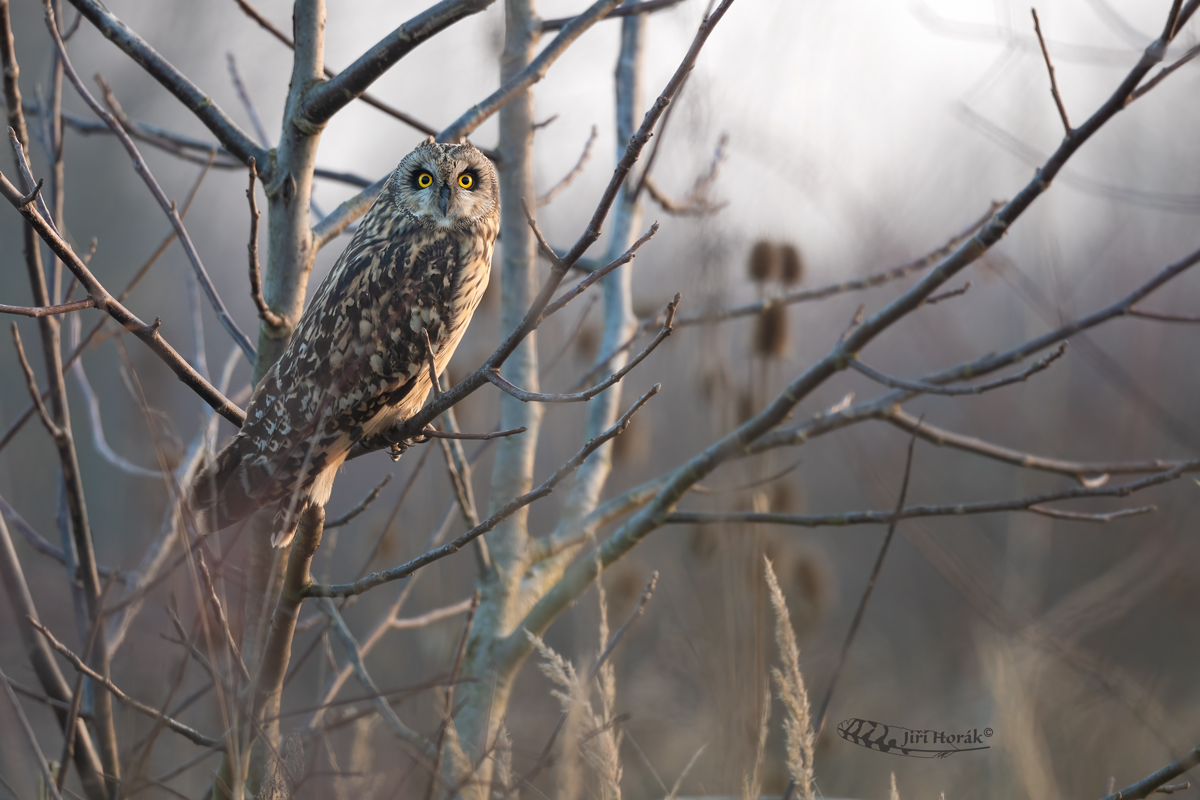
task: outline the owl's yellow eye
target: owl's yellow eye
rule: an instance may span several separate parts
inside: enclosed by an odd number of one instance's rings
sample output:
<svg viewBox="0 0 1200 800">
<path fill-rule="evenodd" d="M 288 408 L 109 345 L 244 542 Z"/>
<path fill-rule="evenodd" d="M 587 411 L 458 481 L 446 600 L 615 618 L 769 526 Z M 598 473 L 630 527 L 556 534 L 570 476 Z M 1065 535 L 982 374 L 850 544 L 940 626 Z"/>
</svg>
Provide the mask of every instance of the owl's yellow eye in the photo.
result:
<svg viewBox="0 0 1200 800">
<path fill-rule="evenodd" d="M 465 189 L 470 189 L 473 187 L 474 181 L 473 177 L 468 173 L 464 173 L 459 177 L 458 182 L 461 187 Z"/>
<path fill-rule="evenodd" d="M 423 172 L 418 175 L 417 182 L 419 187 L 423 188 L 427 188 L 431 186 L 433 182 L 433 176 L 427 172 Z"/>
</svg>

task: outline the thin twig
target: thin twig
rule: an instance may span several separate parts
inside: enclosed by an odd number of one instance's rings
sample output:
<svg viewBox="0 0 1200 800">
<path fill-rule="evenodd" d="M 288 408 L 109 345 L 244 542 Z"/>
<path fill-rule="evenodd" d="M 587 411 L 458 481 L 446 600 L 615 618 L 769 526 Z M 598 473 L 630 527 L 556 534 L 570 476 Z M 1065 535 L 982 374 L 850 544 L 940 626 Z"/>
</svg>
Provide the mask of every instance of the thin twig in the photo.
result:
<svg viewBox="0 0 1200 800">
<path fill-rule="evenodd" d="M 680 326 L 721 322 L 740 317 L 758 315 L 771 306 L 821 300 L 841 294 L 872 288 L 892 282 L 929 268 L 944 259 L 988 222 L 1003 205 L 995 201 L 984 214 L 937 249 L 917 259 L 863 278 L 850 280 L 811 289 L 801 289 L 745 305 L 682 317 L 676 322 Z"/>
<path fill-rule="evenodd" d="M 135 287 L 176 238 L 173 230 L 163 240 L 150 257 L 135 274 L 118 297 L 119 301 L 124 302 Z M 92 342 L 103 327 L 108 318 L 107 316 L 100 319 L 74 349 L 70 355 L 63 363 L 63 375 L 73 365 Z M 35 412 L 35 408 L 32 404 L 21 413 L 0 438 L 0 451 L 8 444 Z M 186 217 L 197 192 L 211 165 L 211 152 L 210 160 L 191 187 L 180 212 L 181 217 Z M 44 401 L 50 397 L 52 389 L 48 388 L 40 394 Z M 89 264 L 89 257 L 80 259 L 85 266 Z M 78 277 L 72 274 L 73 282 L 78 281 Z"/>
<path fill-rule="evenodd" d="M 248 246 L 249 274 L 251 296 L 261 320 L 271 327 L 279 329 L 287 327 L 287 319 L 271 310 L 264 298 L 262 291 L 260 266 L 258 256 L 258 231 L 260 216 L 255 197 L 255 187 L 257 176 L 256 161 L 252 158 L 249 162 L 249 186 L 246 193 L 249 202 L 250 218 L 250 233 Z"/>
<path fill-rule="evenodd" d="M 594 270 L 570 289 L 565 292 L 557 299 L 548 305 L 542 315 L 543 320 L 554 314 L 591 286 L 616 269 L 634 259 L 638 250 L 656 234 L 660 226 L 656 221 L 645 234 L 634 242 L 623 254 L 599 269 Z M 536 224 L 530 217 L 530 223 L 536 228 Z M 540 230 L 538 234 L 540 240 Z"/>
<path fill-rule="evenodd" d="M 1200 764 L 1200 745 L 1190 751 L 1187 755 L 1144 778 L 1117 792 L 1108 795 L 1101 800 L 1142 800 L 1151 794 L 1159 787 L 1190 770 Z"/>
<path fill-rule="evenodd" d="M 175 373 L 187 385 L 216 411 L 239 427 L 244 420 L 244 413 L 206 380 L 175 350 L 163 339 L 158 330 L 161 320 L 156 320 L 154 324 L 145 323 L 109 294 L 70 247 L 35 210 L 17 205 L 22 194 L 0 173 L 0 193 L 17 207 L 38 235 L 49 245 L 51 249 L 72 271 L 97 304 L 124 327 L 148 345 Z"/>
<path fill-rule="evenodd" d="M 37 389 L 36 379 L 26 356 L 22 343 L 17 324 L 13 322 L 11 329 L 19 364 L 25 377 L 26 386 L 32 398 L 39 417 L 52 438 L 60 442 L 64 437 L 64 430 L 56 424 L 45 406 Z"/>
<path fill-rule="evenodd" d="M 946 300 L 965 295 L 970 289 L 972 285 L 969 280 L 963 286 L 931 296 L 924 301 L 923 305 L 929 306 L 937 304 Z"/>
<path fill-rule="evenodd" d="M 77 74 L 67 54 L 66 47 L 59 36 L 52 6 L 49 0 L 45 0 L 46 22 L 66 75 L 86 104 L 112 129 L 132 160 L 135 171 L 143 180 L 171 223 L 202 287 L 224 328 L 244 352 L 252 364 L 256 357 L 256 350 L 253 344 L 237 325 L 221 300 L 194 246 L 173 202 L 169 200 L 149 169 L 135 144 L 118 120 L 95 99 Z"/>
<path fill-rule="evenodd" d="M 540 402 L 553 403 L 582 402 L 587 401 L 614 385 L 641 363 L 673 330 L 672 324 L 675 311 L 681 298 L 678 294 L 668 307 L 666 320 L 658 335 L 637 355 L 629 361 L 626 365 L 606 379 L 583 391 L 565 394 L 555 394 L 528 392 L 517 387 L 502 377 L 497 370 L 491 370 L 486 373 L 487 379 L 503 391 L 524 402 Z"/>
<path fill-rule="evenodd" d="M 655 202 L 667 213 L 676 216 L 703 216 L 715 213 L 723 209 L 726 204 L 710 204 L 704 201 L 675 200 L 659 187 L 652 177 L 646 175 L 642 181 L 646 191 Z"/>
<path fill-rule="evenodd" d="M 1200 459 L 1183 462 L 1173 469 L 1135 481 L 1114 486 L 1078 487 L 1007 500 L 960 504 L 906 506 L 898 512 L 876 510 L 820 515 L 798 515 L 763 512 L 673 512 L 666 515 L 664 524 L 723 524 L 734 523 L 775 524 L 804 527 L 847 526 L 869 524 L 891 524 L 894 520 L 921 517 L 959 516 L 1018 511 L 1026 511 L 1059 518 L 1102 523 L 1127 516 L 1154 511 L 1154 506 L 1142 507 L 1111 514 L 1077 514 L 1045 508 L 1047 502 L 1107 497 L 1125 497 L 1142 490 L 1178 479 L 1183 474 L 1200 471 Z"/>
<path fill-rule="evenodd" d="M 1054 68 L 1041 30 L 1040 23 L 1036 9 L 1031 8 L 1036 34 L 1047 68 L 1051 85 L 1051 92 L 1063 125 L 1065 136 L 1069 138 L 1073 135 L 1074 131 L 1070 123 L 1059 89 Z"/>
<path fill-rule="evenodd" d="M 435 778 L 441 774 L 444 756 L 445 734 L 448 726 L 453 725 L 454 695 L 455 685 L 465 654 L 467 645 L 481 597 L 480 591 L 477 589 L 470 600 L 470 604 L 458 645 L 447 685 L 445 699 L 442 710 L 442 721 L 435 744 L 436 755 L 432 774 L 435 780 L 431 780 L 427 800 L 431 800 L 440 782 Z"/>
<path fill-rule="evenodd" d="M 332 628 L 337 635 L 360 682 L 373 697 L 374 703 L 380 715 L 397 738 L 414 748 L 419 754 L 427 757 L 432 754 L 432 747 L 427 739 L 403 723 L 392 708 L 385 695 L 378 687 L 368 672 L 358 643 L 331 599 L 325 597 L 320 604 L 323 612 L 329 617 Z"/>
<path fill-rule="evenodd" d="M 164 724 L 170 729 L 199 745 L 207 747 L 221 746 L 222 741 L 204 735 L 192 728 L 169 717 L 162 716 L 158 710 L 132 698 L 114 684 L 83 663 L 81 659 L 56 639 L 49 629 L 31 617 L 27 617 L 28 622 L 45 637 L 49 644 L 78 671 L 86 675 L 134 710 L 155 719 L 161 718 Z"/>
<path fill-rule="evenodd" d="M 35 180 L 28 162 L 24 148 L 16 131 L 10 127 L 9 132 L 10 142 L 14 150 L 19 171 L 26 185 L 32 188 L 22 201 L 22 205 L 28 205 L 36 201 L 40 212 L 51 224 L 57 230 L 54 222 L 54 218 L 47 206 L 44 198 L 41 193 L 45 179 Z"/>
<path fill-rule="evenodd" d="M 588 456 L 606 442 L 623 432 L 628 426 L 633 416 L 661 387 L 657 384 L 638 399 L 608 430 L 586 443 L 578 453 L 562 465 L 539 487 L 509 502 L 484 521 L 451 542 L 390 570 L 371 574 L 350 584 L 330 585 L 309 584 L 303 591 L 304 597 L 347 597 L 360 594 L 382 584 L 408 577 L 427 565 L 457 552 L 468 543 L 489 531 L 520 509 L 551 493 L 556 486 L 579 467 Z"/>
<path fill-rule="evenodd" d="M 221 144 L 240 161 L 244 163 L 253 156 L 261 164 L 268 163 L 267 152 L 256 145 L 220 108 L 209 95 L 196 86 L 136 33 L 113 14 L 98 0 L 71 0 L 72 4 L 109 40 L 138 63 L 144 70 L 180 100 L 216 137 Z"/>
<path fill-rule="evenodd" d="M 203 551 L 197 551 L 196 565 L 202 584 L 202 588 L 205 594 L 205 599 L 211 607 L 220 627 L 231 656 L 245 680 L 248 684 L 252 679 L 233 634 L 226 614 L 219 598 L 210 572 L 203 555 Z"/>
<path fill-rule="evenodd" d="M 66 722 L 63 727 L 65 732 L 62 753 L 59 761 L 60 767 L 56 781 L 56 785 L 59 792 L 63 791 L 68 770 L 66 766 L 72 760 L 76 742 L 77 727 L 76 723 L 79 718 L 84 688 L 84 674 L 78 673 L 74 688 L 71 705 Z M 82 658 L 84 661 L 91 660 L 98 636 L 104 627 L 104 618 L 99 616 L 91 622 Z M 101 608 L 113 583 L 111 576 L 106 582 L 98 603 Z"/>
<path fill-rule="evenodd" d="M 879 418 L 909 432 L 915 431 L 919 437 L 937 446 L 946 446 L 1024 468 L 1070 476 L 1090 487 L 1102 485 L 1109 475 L 1120 474 L 1162 472 L 1179 466 L 1183 461 L 1160 459 L 1137 461 L 1099 461 L 1089 462 L 1050 458 L 1010 448 L 977 438 L 936 427 L 924 422 L 898 408 L 881 413 Z"/>
<path fill-rule="evenodd" d="M 1178 315 L 1146 311 L 1140 309 L 1132 308 L 1125 312 L 1127 316 L 1171 323 L 1196 324 L 1200 324 L 1200 316 Z"/>
<path fill-rule="evenodd" d="M 492 440 L 520 434 L 526 432 L 527 428 L 523 426 L 517 428 L 491 432 L 478 433 L 441 431 L 427 427 L 420 435 L 432 439 L 461 440 Z"/>
<path fill-rule="evenodd" d="M 536 204 L 539 208 L 547 205 L 563 190 L 568 186 L 581 174 L 590 158 L 593 145 L 598 135 L 598 127 L 593 124 L 590 135 L 580 157 L 575 165 L 562 179 L 546 192 L 537 198 Z"/>
<path fill-rule="evenodd" d="M 1136 100 L 1157 86 L 1160 82 L 1168 77 L 1178 69 L 1191 61 L 1198 55 L 1200 55 L 1200 44 L 1192 47 L 1182 56 L 1170 65 L 1164 68 L 1153 78 L 1138 88 L 1132 95 L 1132 100 Z"/>
<path fill-rule="evenodd" d="M 860 626 L 894 534 L 906 499 L 911 473 L 916 436 L 914 433 L 909 440 L 901 487 L 894 511 L 875 563 L 839 655 L 838 661 L 819 709 L 815 726 L 813 740 L 818 742 L 825 727 L 830 702 L 847 659 L 848 654 Z"/>
<path fill-rule="evenodd" d="M 679 4 L 682 0 L 645 0 L 645 2 L 621 5 L 611 10 L 605 15 L 604 19 L 618 18 L 648 13 L 672 7 Z M 577 17 L 564 17 L 541 21 L 541 27 L 542 31 L 558 30 L 564 27 Z"/>
<path fill-rule="evenodd" d="M 325 523 L 324 528 L 329 529 L 344 526 L 365 511 L 378 497 L 383 489 L 393 479 L 393 473 L 388 473 L 371 491 L 366 497 L 355 506 L 344 514 Z"/>
<path fill-rule="evenodd" d="M 0 314 L 10 314 L 34 318 L 38 318 L 63 314 L 96 307 L 95 301 L 90 297 L 85 299 L 47 307 L 25 307 L 0 304 Z"/>
<path fill-rule="evenodd" d="M 875 381 L 891 388 L 920 393 L 952 396 L 975 395 L 1013 384 L 1023 382 L 1032 376 L 1046 369 L 1055 361 L 1065 355 L 1067 344 L 1064 342 L 1056 349 L 1026 369 L 1014 375 L 980 384 L 962 387 L 942 386 L 927 383 L 906 381 L 888 376 L 864 364 L 856 358 L 849 359 L 848 363 L 850 367 Z"/>
<path fill-rule="evenodd" d="M 227 66 L 233 86 L 246 113 L 250 120 L 251 124 L 259 138 L 261 145 L 268 148 L 271 146 L 271 140 L 266 130 L 243 82 L 238 69 L 236 60 L 232 52 L 226 52 Z M 255 159 L 251 158 L 249 163 L 253 165 Z"/>
<path fill-rule="evenodd" d="M 7 675 L 0 669 L 0 683 L 4 684 L 5 695 L 13 707 L 23 733 L 29 744 L 42 775 L 43 784 L 48 792 L 52 793 L 53 797 L 62 800 L 62 796 L 54 776 L 50 770 L 49 763 L 42 751 L 32 727 L 22 707 L 17 699 Z M 60 764 L 59 769 L 66 772 L 66 764 Z"/>
</svg>

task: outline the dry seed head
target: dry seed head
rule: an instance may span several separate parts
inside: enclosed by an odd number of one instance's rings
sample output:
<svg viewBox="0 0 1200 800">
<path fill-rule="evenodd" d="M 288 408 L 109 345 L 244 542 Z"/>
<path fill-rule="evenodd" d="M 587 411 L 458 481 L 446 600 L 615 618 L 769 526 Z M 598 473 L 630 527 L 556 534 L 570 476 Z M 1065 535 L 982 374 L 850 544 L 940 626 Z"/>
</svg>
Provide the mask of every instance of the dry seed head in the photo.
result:
<svg viewBox="0 0 1200 800">
<path fill-rule="evenodd" d="M 774 243 L 767 240 L 758 240 L 751 248 L 747 265 L 748 277 L 755 282 L 762 283 L 776 278 L 780 275 L 781 261 L 779 249 Z"/>
<path fill-rule="evenodd" d="M 754 349 L 756 353 L 768 358 L 782 356 L 786 350 L 788 337 L 788 319 L 786 306 L 780 304 L 773 304 L 766 307 L 756 318 L 754 337 Z"/>
<path fill-rule="evenodd" d="M 785 287 L 800 283 L 803 279 L 804 267 L 802 258 L 798 249 L 795 245 L 789 243 L 779 246 L 780 269 L 779 276 L 781 282 Z"/>
</svg>

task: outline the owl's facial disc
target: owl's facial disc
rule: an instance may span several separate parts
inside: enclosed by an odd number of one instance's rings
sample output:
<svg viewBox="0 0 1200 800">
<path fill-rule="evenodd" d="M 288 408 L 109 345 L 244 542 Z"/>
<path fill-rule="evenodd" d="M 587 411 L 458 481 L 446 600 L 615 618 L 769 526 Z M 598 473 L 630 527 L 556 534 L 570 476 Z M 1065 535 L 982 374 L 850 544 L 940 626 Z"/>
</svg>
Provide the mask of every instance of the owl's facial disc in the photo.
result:
<svg viewBox="0 0 1200 800">
<path fill-rule="evenodd" d="M 427 227 L 448 228 L 470 226 L 494 213 L 498 202 L 495 174 L 490 162 L 469 145 L 452 145 L 424 143 L 406 157 L 397 170 L 397 183 L 394 193 L 396 203 Z"/>
</svg>

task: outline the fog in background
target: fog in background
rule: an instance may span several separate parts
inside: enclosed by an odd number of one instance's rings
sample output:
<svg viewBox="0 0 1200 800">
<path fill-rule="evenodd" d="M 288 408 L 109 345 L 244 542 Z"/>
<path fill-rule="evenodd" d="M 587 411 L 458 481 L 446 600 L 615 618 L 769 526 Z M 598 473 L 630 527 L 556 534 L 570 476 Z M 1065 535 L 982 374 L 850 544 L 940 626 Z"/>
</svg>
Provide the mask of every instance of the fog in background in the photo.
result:
<svg viewBox="0 0 1200 800">
<path fill-rule="evenodd" d="M 1200 724 L 1196 485 L 1188 478 L 1124 500 L 1060 506 L 1079 511 L 1156 504 L 1158 513 L 1098 525 L 1019 514 L 902 521 L 832 705 L 815 766 L 825 796 L 885 798 L 893 770 L 903 798 L 1096 797 L 1147 774 L 1194 745 Z M 930 252 L 1022 186 L 1063 137 L 1027 6 L 1005 0 L 940 2 L 738 0 L 706 47 L 667 127 L 654 176 L 664 190 L 683 196 L 726 134 L 728 156 L 712 194 L 727 205 L 715 217 L 670 217 L 647 199 L 644 219 L 663 227 L 632 264 L 637 312 L 645 318 L 682 291 L 682 314 L 753 300 L 760 290 L 745 277 L 746 252 L 759 237 L 797 244 L 809 287 L 875 272 Z M 662 797 L 701 745 L 708 745 L 684 783 L 684 794 L 734 794 L 753 757 L 757 708 L 769 665 L 777 660 L 760 559 L 773 557 L 801 637 L 802 667 L 815 703 L 822 697 L 884 533 L 881 526 L 809 530 L 733 525 L 663 527 L 606 574 L 611 620 L 625 618 L 653 569 L 660 571 L 659 592 L 617 650 L 618 711 L 631 714 L 623 757 L 627 798 Z M 1017 343 L 1114 301 L 1200 244 L 1200 70 L 1190 64 L 1101 129 L 995 250 L 950 285 L 972 282 L 966 295 L 917 311 L 860 355 L 867 364 L 907 378 Z M 1077 460 L 1194 457 L 1200 449 L 1198 327 L 1121 318 L 1073 341 L 1066 357 L 1026 383 L 977 397 L 919 399 L 905 407 L 933 424 L 1039 454 Z M 862 302 L 872 312 L 901 290 L 894 286 L 791 307 L 789 348 L 780 359 L 752 355 L 752 319 L 679 330 L 624 382 L 631 397 L 660 381 L 664 388 L 618 442 L 610 494 L 652 477 L 705 447 L 831 347 Z M 900 485 L 907 434 L 871 421 L 805 445 L 725 466 L 680 508 L 819 512 L 892 507 Z M 567 247 L 581 232 L 614 165 L 613 80 L 620 25 L 603 21 L 581 38 L 534 89 L 536 118 L 558 117 L 536 133 L 534 173 L 543 192 L 573 167 L 594 124 L 600 133 L 585 172 L 537 216 L 550 242 Z M 108 0 L 108 6 L 250 131 L 225 65 L 232 52 L 269 133 L 277 137 L 291 54 L 227 0 Z M 80 250 L 99 239 L 91 269 L 116 295 L 170 229 L 114 138 L 66 132 L 66 232 Z M 1107 98 L 1161 26 L 1167 1 L 1047 0 L 1037 6 L 1072 123 L 1079 124 Z M 415 50 L 369 91 L 440 129 L 497 87 L 503 8 L 500 2 Z M 167 496 L 162 480 L 123 475 L 97 454 L 78 382 L 67 379 L 98 561 L 132 568 L 157 532 Z M 212 171 L 185 221 L 220 294 L 244 331 L 258 327 L 247 289 L 245 172 Z M 319 581 L 352 578 L 420 457 L 416 448 L 394 465 L 380 452 L 349 464 L 327 506 L 332 517 L 353 506 L 389 471 L 396 477 L 368 512 L 327 537 L 313 567 Z M 1069 485 L 1066 477 L 1033 473 L 917 442 L 909 503 L 997 501 Z M 69 47 L 81 75 L 104 74 L 130 117 L 199 138 L 212 138 L 176 100 L 85 23 Z M 377 179 L 424 137 L 360 102 L 337 115 L 322 138 L 318 165 Z M 0 455 L 0 493 L 46 538 L 57 541 L 57 455 L 36 419 Z M 164 609 L 169 593 L 192 610 L 193 593 L 183 580 L 162 587 L 113 663 L 118 682 L 153 704 L 166 691 L 179 656 Z M 935 760 L 896 758 L 839 740 L 836 723 L 856 716 L 916 729 L 994 729 L 990 750 Z M 112 448 L 136 464 L 157 468 L 154 439 L 120 375 L 120 355 L 109 339 L 84 355 Z M 459 617 L 413 634 L 397 632 L 369 658 L 379 684 L 398 688 L 446 672 L 462 627 Z M 140 342 L 127 342 L 167 457 L 179 458 L 205 408 Z M 418 554 L 452 502 L 440 453 L 433 453 L 393 525 L 377 569 Z M 328 7 L 326 64 L 338 70 L 425 4 L 342 0 Z M 184 256 L 174 244 L 127 305 L 191 357 Z M 643 105 L 659 93 L 694 34 L 706 2 L 686 0 L 648 21 Z M 527 664 L 508 710 L 518 766 L 535 758 L 559 715 L 547 681 Z M 426 781 L 397 750 L 357 748 L 343 731 L 344 769 L 375 773 L 361 796 L 411 796 Z M 78 645 L 63 568 L 17 542 L 44 623 Z M 469 597 L 476 571 L 463 553 L 422 571 L 405 615 Z M 40 2 L 12 2 L 26 100 L 51 67 Z M 547 407 L 535 478 L 538 482 L 581 445 L 583 406 Z M 547 643 L 584 665 L 598 652 L 594 592 L 552 626 Z M 29 304 L 18 214 L 0 212 L 0 303 Z M 450 368 L 459 378 L 489 355 L 500 337 L 498 276 Z M 598 306 L 542 388 L 564 392 L 589 368 L 602 325 Z M 0 428 L 29 404 L 11 345 L 0 346 Z M 200 169 L 146 146 L 141 150 L 170 197 L 181 201 Z M 796 418 L 818 413 L 852 391 L 862 401 L 882 390 L 848 371 L 797 409 Z M 284 712 L 313 704 L 330 668 L 321 655 L 310 660 L 284 697 Z M 0 662 L 14 679 L 34 683 L 9 611 L 0 612 Z M 1197 275 L 1188 275 L 1142 306 L 1193 315 L 1200 304 Z M 463 430 L 493 430 L 499 394 L 487 386 L 458 407 Z M 558 352 L 580 317 L 582 301 L 537 334 L 543 361 Z M 401 589 L 394 584 L 366 595 L 346 616 L 352 626 L 369 626 Z M 787 781 L 776 715 L 763 793 L 782 794 Z M 217 374 L 233 345 L 205 305 L 208 362 Z M 0 714 L 0 769 L 24 777 L 10 715 Z M 427 693 L 401 708 L 413 727 L 432 730 L 438 721 Z M 530 532 L 548 533 L 565 490 L 532 507 Z M 358 190 L 318 179 L 314 199 L 326 213 Z M 193 745 L 164 737 L 154 757 L 164 768 L 192 757 Z M 343 236 L 319 254 L 310 294 L 350 238 Z M 290 31 L 290 3 L 262 0 L 258 10 Z M 149 722 L 119 711 L 118 734 L 131 743 Z M 203 767 L 172 785 L 198 797 L 211 778 Z M 486 498 L 491 451 L 475 465 L 476 497 Z M 583 4 L 544 0 L 542 17 L 570 16 Z M 1194 19 L 1172 47 L 1167 61 L 1196 42 Z M 735 489 L 798 463 L 785 477 L 747 492 Z M 215 713 L 184 716 L 207 731 L 221 728 Z M 472 135 L 477 145 L 495 144 L 494 120 Z M 53 715 L 33 707 L 35 728 L 52 732 Z M 328 784 L 314 778 L 305 796 L 330 797 Z M 69 86 L 65 108 L 91 118 Z M 37 339 L 33 322 L 21 321 L 28 348 Z M 250 370 L 241 362 L 233 389 L 244 388 Z M 44 172 L 44 154 L 34 145 L 34 173 Z M 86 331 L 100 312 L 82 312 Z"/>
</svg>

